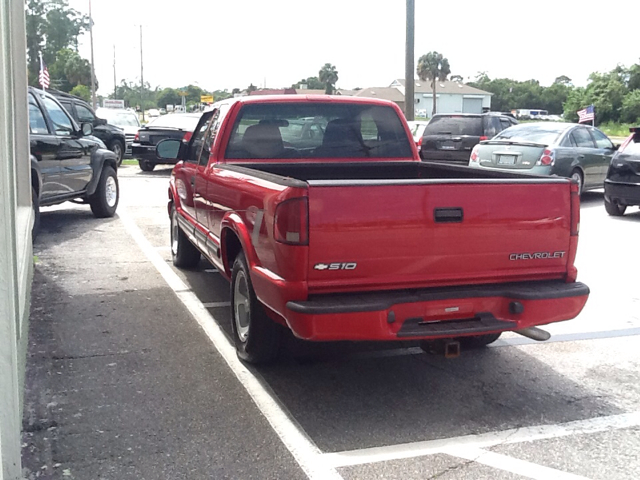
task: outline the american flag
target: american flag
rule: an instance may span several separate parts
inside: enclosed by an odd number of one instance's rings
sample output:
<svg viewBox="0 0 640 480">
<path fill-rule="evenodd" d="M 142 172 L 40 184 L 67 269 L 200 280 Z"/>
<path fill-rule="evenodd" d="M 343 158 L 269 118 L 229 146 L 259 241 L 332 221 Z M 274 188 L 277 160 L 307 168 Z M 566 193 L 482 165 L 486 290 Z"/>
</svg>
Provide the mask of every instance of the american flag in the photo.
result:
<svg viewBox="0 0 640 480">
<path fill-rule="evenodd" d="M 39 74 L 39 82 L 41 86 L 45 89 L 49 87 L 50 83 L 50 78 L 48 70 L 46 65 L 42 59 L 41 57 L 41 66 Z"/>
<path fill-rule="evenodd" d="M 584 109 L 577 112 L 577 113 L 579 117 L 579 123 L 582 123 L 588 121 L 593 121 L 595 118 L 594 105 L 590 105 Z"/>
</svg>

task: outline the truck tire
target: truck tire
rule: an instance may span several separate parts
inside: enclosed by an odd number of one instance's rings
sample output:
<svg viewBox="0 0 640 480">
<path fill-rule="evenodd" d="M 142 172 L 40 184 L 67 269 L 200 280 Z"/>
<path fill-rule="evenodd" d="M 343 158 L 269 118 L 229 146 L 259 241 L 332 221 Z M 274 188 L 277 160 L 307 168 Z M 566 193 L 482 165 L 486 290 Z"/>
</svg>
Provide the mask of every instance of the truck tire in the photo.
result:
<svg viewBox="0 0 640 480">
<path fill-rule="evenodd" d="M 201 256 L 200 252 L 191 242 L 179 226 L 178 221 L 178 214 L 174 205 L 172 207 L 170 220 L 171 250 L 173 265 L 179 268 L 194 268 L 199 264 Z"/>
<path fill-rule="evenodd" d="M 139 160 L 139 166 L 142 171 L 149 172 L 153 171 L 155 167 L 155 164 L 145 160 Z"/>
<path fill-rule="evenodd" d="M 34 187 L 32 185 L 32 206 L 34 218 L 34 221 L 32 229 L 32 242 L 35 240 L 39 231 L 40 223 L 39 197 Z"/>
<path fill-rule="evenodd" d="M 612 216 L 623 216 L 626 210 L 626 205 L 621 205 L 612 201 L 608 201 L 605 196 L 604 203 L 605 209 L 608 214 Z"/>
<path fill-rule="evenodd" d="M 95 193 L 89 197 L 89 203 L 93 213 L 96 218 L 104 218 L 111 217 L 115 214 L 119 200 L 119 186 L 116 172 L 111 166 L 104 166 L 99 179 Z"/>
<path fill-rule="evenodd" d="M 474 336 L 460 337 L 454 340 L 459 341 L 461 347 L 467 350 L 472 349 L 476 349 L 484 347 L 497 340 L 501 335 L 501 333 L 494 333 L 488 334 Z"/>
<path fill-rule="evenodd" d="M 112 151 L 116 156 L 116 163 L 117 167 L 120 167 L 122 163 L 124 155 L 124 150 L 125 148 L 123 143 L 117 140 L 113 140 L 108 144 L 108 149 Z"/>
<path fill-rule="evenodd" d="M 273 361 L 278 355 L 282 331 L 281 327 L 267 316 L 263 306 L 258 300 L 253 289 L 248 266 L 244 254 L 240 253 L 236 258 L 233 265 L 231 284 L 231 319 L 234 340 L 238 357 L 243 361 L 254 364 L 263 364 Z"/>
</svg>

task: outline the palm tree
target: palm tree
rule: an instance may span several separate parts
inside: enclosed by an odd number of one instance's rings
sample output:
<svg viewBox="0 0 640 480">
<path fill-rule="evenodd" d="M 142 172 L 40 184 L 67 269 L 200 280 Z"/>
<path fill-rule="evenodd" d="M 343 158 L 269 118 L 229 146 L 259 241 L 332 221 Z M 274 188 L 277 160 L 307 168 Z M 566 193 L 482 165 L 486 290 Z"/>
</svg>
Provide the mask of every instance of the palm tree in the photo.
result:
<svg viewBox="0 0 640 480">
<path fill-rule="evenodd" d="M 330 95 L 334 92 L 335 84 L 338 79 L 338 72 L 335 67 L 329 63 L 326 63 L 319 71 L 319 81 L 325 85 L 325 93 Z"/>
<path fill-rule="evenodd" d="M 429 53 L 420 57 L 418 61 L 417 70 L 418 77 L 423 81 L 430 80 L 433 92 L 433 102 L 432 117 L 436 112 L 436 87 L 437 81 L 444 81 L 451 72 L 448 59 L 444 58 L 443 55 L 435 51 Z M 405 80 L 410 82 L 410 79 Z"/>
</svg>

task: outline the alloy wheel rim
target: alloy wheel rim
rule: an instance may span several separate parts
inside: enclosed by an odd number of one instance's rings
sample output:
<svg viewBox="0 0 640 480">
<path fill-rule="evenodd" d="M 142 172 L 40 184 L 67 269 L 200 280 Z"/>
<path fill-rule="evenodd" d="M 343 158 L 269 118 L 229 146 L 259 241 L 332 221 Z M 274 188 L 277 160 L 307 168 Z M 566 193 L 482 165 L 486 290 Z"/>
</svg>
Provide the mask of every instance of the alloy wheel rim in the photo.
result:
<svg viewBox="0 0 640 480">
<path fill-rule="evenodd" d="M 247 341 L 249 334 L 250 302 L 249 297 L 248 282 L 245 274 L 243 271 L 239 271 L 236 276 L 236 280 L 234 284 L 234 319 L 237 335 L 239 339 L 243 343 Z"/>
<path fill-rule="evenodd" d="M 176 214 L 175 211 L 171 217 L 171 249 L 173 256 L 177 255 L 178 251 L 178 225 L 176 219 Z"/>
<path fill-rule="evenodd" d="M 110 176 L 106 179 L 105 192 L 105 196 L 106 202 L 109 207 L 114 207 L 116 203 L 117 199 L 117 185 L 114 177 Z"/>
<path fill-rule="evenodd" d="M 580 174 L 576 172 L 574 172 L 571 177 L 572 179 L 573 180 L 577 182 L 579 191 L 580 193 L 582 190 L 582 179 Z"/>
</svg>

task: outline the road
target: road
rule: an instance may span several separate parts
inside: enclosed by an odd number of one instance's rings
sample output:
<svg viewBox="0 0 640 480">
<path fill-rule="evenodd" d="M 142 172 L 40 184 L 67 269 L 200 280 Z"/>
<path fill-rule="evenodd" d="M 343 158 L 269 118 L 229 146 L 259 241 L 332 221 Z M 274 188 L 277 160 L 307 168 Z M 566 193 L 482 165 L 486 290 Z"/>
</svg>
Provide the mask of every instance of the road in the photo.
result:
<svg viewBox="0 0 640 480">
<path fill-rule="evenodd" d="M 163 301 L 185 304 L 185 324 L 190 323 L 190 335 L 214 345 L 219 355 L 209 362 L 228 388 L 242 390 L 242 417 L 280 451 L 289 450 L 283 464 L 265 461 L 269 468 L 260 473 L 234 475 L 235 461 L 224 456 L 218 460 L 230 478 L 271 478 L 416 479 L 517 479 L 521 478 L 558 479 L 636 479 L 640 470 L 640 384 L 638 379 L 640 368 L 640 295 L 637 277 L 640 270 L 640 256 L 636 253 L 640 227 L 640 211 L 633 207 L 624 218 L 611 218 L 605 213 L 600 192 L 583 194 L 579 251 L 576 262 L 580 280 L 591 287 L 591 297 L 579 318 L 547 327 L 553 338 L 540 344 L 514 334 L 507 334 L 486 350 L 466 352 L 455 360 L 423 353 L 415 344 L 309 344 L 290 340 L 284 359 L 269 367 L 247 368 L 236 359 L 230 343 L 229 286 L 205 260 L 195 271 L 178 271 L 171 264 L 166 203 L 170 167 L 143 173 L 135 165 L 120 168 L 121 201 L 116 220 L 126 237 L 122 242 L 138 253 L 139 261 L 149 265 L 175 292 Z M 44 211 L 42 243 L 55 238 L 57 217 Z M 250 451 L 256 435 L 234 437 L 226 447 Z M 86 216 L 86 207 L 67 204 L 53 208 L 53 212 L 64 212 Z M 191 368 L 187 350 L 173 359 L 184 370 Z M 207 388 L 219 378 L 205 375 L 198 380 Z M 205 416 L 205 411 L 188 412 L 191 417 Z M 264 456 L 277 455 L 267 449 Z M 87 234 L 86 242 L 97 241 Z"/>
</svg>

